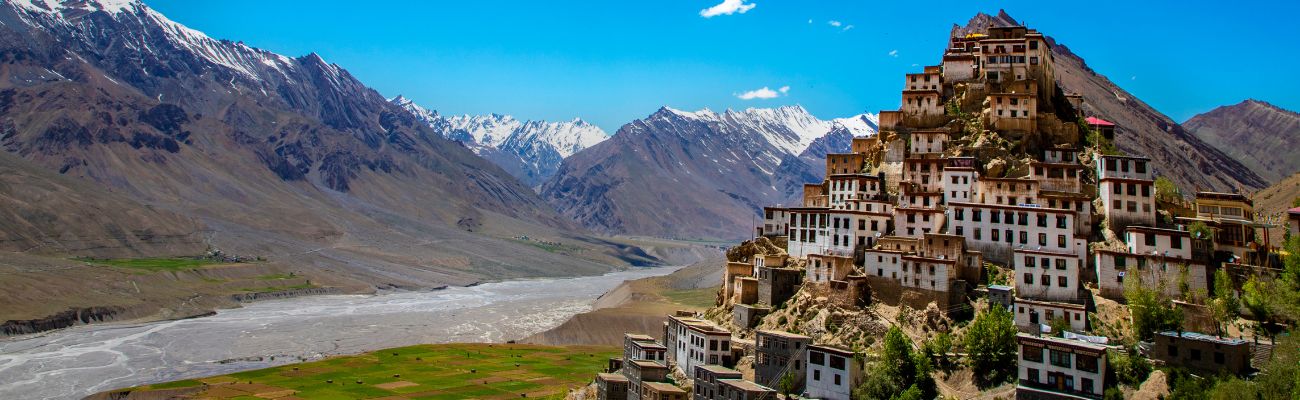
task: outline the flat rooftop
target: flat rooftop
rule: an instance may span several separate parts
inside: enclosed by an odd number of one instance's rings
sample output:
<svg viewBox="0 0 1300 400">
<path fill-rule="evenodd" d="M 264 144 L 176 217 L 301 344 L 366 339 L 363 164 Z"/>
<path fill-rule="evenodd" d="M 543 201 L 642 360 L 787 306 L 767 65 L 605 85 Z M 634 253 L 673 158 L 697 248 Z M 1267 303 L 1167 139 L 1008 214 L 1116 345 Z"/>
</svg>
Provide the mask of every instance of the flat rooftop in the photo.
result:
<svg viewBox="0 0 1300 400">
<path fill-rule="evenodd" d="M 775 390 L 748 380 L 738 379 L 719 379 L 720 384 L 731 386 L 740 390 L 748 392 L 775 392 Z"/>
<path fill-rule="evenodd" d="M 663 393 L 685 393 L 687 392 L 672 384 L 659 382 L 647 382 L 643 384 L 644 386 L 658 392 Z"/>
<path fill-rule="evenodd" d="M 1166 336 L 1179 337 L 1187 339 L 1209 342 L 1228 345 L 1242 345 L 1248 343 L 1247 341 L 1235 338 L 1226 338 L 1195 332 L 1187 332 L 1166 331 L 1157 333 Z"/>
<path fill-rule="evenodd" d="M 598 373 L 597 376 L 599 380 L 615 382 L 628 382 L 628 378 L 621 374 L 611 373 Z"/>
</svg>

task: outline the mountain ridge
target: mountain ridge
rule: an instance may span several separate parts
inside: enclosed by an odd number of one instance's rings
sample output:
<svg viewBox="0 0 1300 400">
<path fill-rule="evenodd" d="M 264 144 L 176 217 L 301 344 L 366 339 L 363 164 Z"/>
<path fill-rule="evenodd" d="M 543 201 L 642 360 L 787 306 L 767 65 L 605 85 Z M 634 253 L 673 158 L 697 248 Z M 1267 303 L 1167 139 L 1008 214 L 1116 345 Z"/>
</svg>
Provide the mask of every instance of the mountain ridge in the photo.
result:
<svg viewBox="0 0 1300 400">
<path fill-rule="evenodd" d="M 1300 152 L 1300 114 L 1260 100 L 1248 99 L 1236 104 L 1221 106 L 1190 118 L 1181 125 L 1198 138 L 1220 149 L 1252 170 L 1271 183 L 1276 183 L 1296 172 L 1300 172 L 1300 159 L 1294 156 Z"/>
<path fill-rule="evenodd" d="M 577 152 L 608 139 L 609 135 L 600 128 L 578 118 L 568 121 L 553 122 L 528 120 L 520 121 L 509 115 L 501 114 L 444 116 L 423 107 L 400 95 L 389 101 L 408 110 L 445 138 L 460 142 L 470 148 L 474 153 L 491 161 L 528 185 L 535 187 L 554 173 L 562 160 Z"/>
<path fill-rule="evenodd" d="M 822 177 L 824 156 L 803 154 L 819 139 L 833 133 L 852 136 L 853 132 L 875 134 L 875 115 L 867 114 L 831 121 L 817 119 L 799 105 L 769 109 L 726 110 L 720 113 L 707 109 L 686 111 L 664 106 L 648 116 L 625 124 L 608 140 L 566 159 L 555 176 L 542 185 L 540 194 L 559 209 L 561 213 L 598 232 L 684 238 L 737 238 L 760 212 L 762 204 L 786 203 L 795 197 L 805 177 Z M 844 140 L 826 145 L 841 144 L 848 150 Z"/>
</svg>

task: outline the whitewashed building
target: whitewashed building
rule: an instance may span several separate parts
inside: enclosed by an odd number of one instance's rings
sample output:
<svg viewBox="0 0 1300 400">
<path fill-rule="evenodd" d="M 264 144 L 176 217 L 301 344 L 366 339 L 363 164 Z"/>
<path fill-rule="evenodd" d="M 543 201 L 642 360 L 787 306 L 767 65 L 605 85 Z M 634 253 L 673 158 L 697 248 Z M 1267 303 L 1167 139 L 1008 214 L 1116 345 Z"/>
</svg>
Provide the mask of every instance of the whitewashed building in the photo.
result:
<svg viewBox="0 0 1300 400">
<path fill-rule="evenodd" d="M 1129 226 L 1125 231 L 1126 248 L 1122 251 L 1102 249 L 1094 250 L 1095 264 L 1099 290 L 1102 296 L 1114 299 L 1122 299 L 1126 280 L 1138 279 L 1143 286 L 1161 289 L 1164 294 L 1173 298 L 1181 298 L 1185 291 L 1198 291 L 1208 293 L 1210 271 L 1204 263 L 1193 258 L 1191 232 L 1179 230 L 1154 228 L 1141 226 Z"/>
<path fill-rule="evenodd" d="M 807 347 L 806 373 L 804 398 L 811 398 L 829 400 L 849 400 L 851 392 L 862 380 L 862 368 L 855 359 L 852 351 L 824 345 L 811 345 Z"/>
<path fill-rule="evenodd" d="M 1019 345 L 1017 399 L 1068 399 L 1072 398 L 1101 399 L 1105 388 L 1106 358 L 1107 354 L 1105 346 L 1083 341 L 1051 337 L 1041 337 L 1022 333 L 1016 337 Z"/>
<path fill-rule="evenodd" d="M 1155 195 L 1153 186 L 1155 174 L 1148 158 L 1120 156 L 1100 156 L 1097 161 L 1096 172 L 1098 180 L 1098 195 L 1101 200 L 1102 208 L 1101 213 L 1107 219 L 1110 229 L 1117 232 L 1130 225 L 1154 226 L 1156 222 Z"/>
</svg>

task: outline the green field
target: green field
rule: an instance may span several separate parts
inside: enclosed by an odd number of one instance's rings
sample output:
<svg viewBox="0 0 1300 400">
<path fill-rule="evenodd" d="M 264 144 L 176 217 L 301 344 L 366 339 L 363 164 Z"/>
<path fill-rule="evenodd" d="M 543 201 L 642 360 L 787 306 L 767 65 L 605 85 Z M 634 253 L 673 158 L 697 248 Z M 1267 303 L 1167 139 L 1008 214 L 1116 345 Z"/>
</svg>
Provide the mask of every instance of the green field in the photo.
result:
<svg viewBox="0 0 1300 400">
<path fill-rule="evenodd" d="M 208 265 L 221 264 L 217 261 L 198 258 L 184 257 L 173 257 L 169 258 L 144 258 L 122 259 L 84 258 L 77 258 L 76 260 L 95 265 L 125 268 L 143 270 L 152 272 L 163 271 L 177 271 L 201 268 Z"/>
<path fill-rule="evenodd" d="M 709 308 L 715 305 L 718 288 L 702 288 L 700 289 L 676 290 L 667 290 L 662 294 L 671 301 L 684 305 L 702 308 Z"/>
<path fill-rule="evenodd" d="M 519 399 L 524 395 L 528 398 L 562 398 L 569 390 L 587 385 L 606 364 L 609 357 L 617 356 L 616 349 L 604 347 L 559 347 L 513 344 L 450 344 L 446 345 L 424 345 L 384 350 L 378 352 L 199 379 L 187 380 L 113 391 L 134 393 L 169 390 L 161 395 L 181 398 L 242 399 L 266 398 L 289 399 L 363 399 L 370 398 L 403 399 Z"/>
</svg>

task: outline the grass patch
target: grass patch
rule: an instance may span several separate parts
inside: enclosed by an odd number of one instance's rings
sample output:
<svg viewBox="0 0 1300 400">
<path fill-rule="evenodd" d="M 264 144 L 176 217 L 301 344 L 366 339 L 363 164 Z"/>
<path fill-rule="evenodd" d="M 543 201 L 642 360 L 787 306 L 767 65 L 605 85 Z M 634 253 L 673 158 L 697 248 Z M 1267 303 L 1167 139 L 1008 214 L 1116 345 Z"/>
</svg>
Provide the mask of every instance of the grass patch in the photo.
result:
<svg viewBox="0 0 1300 400">
<path fill-rule="evenodd" d="M 698 289 L 678 290 L 667 290 L 662 294 L 671 301 L 683 305 L 704 308 L 709 308 L 715 305 L 717 288 L 702 288 Z"/>
<path fill-rule="evenodd" d="M 84 257 L 75 259 L 92 265 L 134 269 L 152 272 L 165 271 L 179 271 L 196 269 L 211 265 L 221 264 L 221 262 L 207 259 L 188 257 L 154 258 L 112 259 L 94 258 Z"/>
<path fill-rule="evenodd" d="M 151 385 L 148 386 L 149 389 L 173 389 L 190 387 L 199 386 L 203 384 L 196 380 L 188 379 L 190 380 L 183 380 Z"/>
<path fill-rule="evenodd" d="M 520 393 L 547 393 L 527 398 L 561 398 L 571 389 L 587 384 L 605 365 L 608 358 L 618 355 L 618 349 L 606 347 L 560 347 L 514 344 L 447 344 L 404 347 L 353 356 L 337 357 L 319 361 L 237 373 L 203 380 L 211 384 L 202 392 L 194 394 L 191 398 L 238 399 L 283 390 L 294 390 L 294 397 L 316 399 L 413 398 L 519 398 Z M 136 395 L 145 395 L 152 390 L 197 386 L 202 383 L 197 380 L 185 380 L 129 389 Z"/>
</svg>

